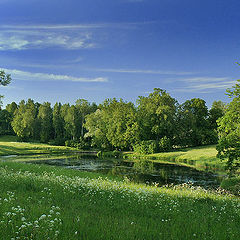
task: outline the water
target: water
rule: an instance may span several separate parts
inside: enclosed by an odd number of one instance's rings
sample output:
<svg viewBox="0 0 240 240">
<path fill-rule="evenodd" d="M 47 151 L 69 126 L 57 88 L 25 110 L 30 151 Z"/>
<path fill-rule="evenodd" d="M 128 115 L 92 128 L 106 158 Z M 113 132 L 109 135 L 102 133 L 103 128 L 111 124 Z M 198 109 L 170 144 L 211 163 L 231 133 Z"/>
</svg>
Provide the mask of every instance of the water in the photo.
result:
<svg viewBox="0 0 240 240">
<path fill-rule="evenodd" d="M 111 159 L 98 159 L 94 154 L 90 155 L 82 154 L 76 154 L 74 155 L 42 155 L 20 156 L 10 156 L 6 158 L 2 157 L 1 160 L 6 161 L 19 161 L 27 163 L 42 164 L 52 165 L 75 169 L 82 171 L 96 172 L 108 175 L 114 175 L 126 177 L 131 181 L 150 184 L 153 183 L 158 183 L 159 185 L 189 183 L 190 182 L 194 185 L 202 186 L 208 188 L 214 188 L 219 186 L 222 177 L 216 173 L 212 172 L 200 171 L 194 168 L 167 163 L 158 163 L 150 161 L 140 160 L 131 161 Z"/>
</svg>

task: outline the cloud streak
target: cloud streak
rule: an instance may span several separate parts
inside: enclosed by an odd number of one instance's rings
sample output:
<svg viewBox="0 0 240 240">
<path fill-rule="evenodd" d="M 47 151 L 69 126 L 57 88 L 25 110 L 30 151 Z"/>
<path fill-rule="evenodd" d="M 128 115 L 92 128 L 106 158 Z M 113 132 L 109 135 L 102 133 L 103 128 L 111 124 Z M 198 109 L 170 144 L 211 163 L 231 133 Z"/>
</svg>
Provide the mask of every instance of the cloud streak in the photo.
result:
<svg viewBox="0 0 240 240">
<path fill-rule="evenodd" d="M 24 71 L 13 69 L 2 69 L 5 71 L 9 74 L 11 74 L 12 78 L 13 79 L 27 81 L 61 81 L 80 82 L 87 82 L 92 83 L 101 82 L 108 82 L 108 79 L 103 77 L 91 78 L 77 77 L 66 75 L 62 75 L 43 73 L 35 73 Z"/>
<path fill-rule="evenodd" d="M 192 72 L 170 71 L 157 70 L 153 70 L 135 69 L 103 69 L 99 68 L 101 69 L 90 69 L 88 70 L 103 72 L 121 73 L 141 74 L 151 74 L 168 75 L 190 75 L 195 74 Z"/>
<path fill-rule="evenodd" d="M 226 90 L 227 88 L 231 88 L 232 86 L 236 84 L 236 80 L 233 80 L 229 77 L 193 77 L 195 78 L 191 78 L 181 79 L 180 81 L 185 83 L 185 86 L 180 88 L 175 88 L 174 91 L 179 92 L 192 92 L 207 93 L 211 93 L 215 91 L 222 90 Z"/>
</svg>

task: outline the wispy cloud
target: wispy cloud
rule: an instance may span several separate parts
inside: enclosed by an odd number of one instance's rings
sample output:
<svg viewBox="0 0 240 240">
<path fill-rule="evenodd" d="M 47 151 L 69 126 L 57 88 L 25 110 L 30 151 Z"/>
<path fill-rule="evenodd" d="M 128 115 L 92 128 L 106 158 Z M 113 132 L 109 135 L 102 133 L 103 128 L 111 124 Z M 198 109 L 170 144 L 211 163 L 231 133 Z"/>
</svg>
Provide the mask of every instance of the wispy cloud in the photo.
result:
<svg viewBox="0 0 240 240">
<path fill-rule="evenodd" d="M 235 83 L 236 85 L 236 80 L 233 80 L 229 77 L 196 77 L 192 78 L 180 79 L 181 82 L 184 82 L 184 86 L 179 88 L 175 88 L 174 91 L 183 92 L 192 92 L 207 93 L 211 93 L 215 91 L 222 90 L 226 90 L 227 88 L 231 88 Z"/>
<path fill-rule="evenodd" d="M 196 74 L 192 72 L 176 71 L 171 71 L 155 70 L 137 69 L 104 69 L 98 68 L 96 69 L 89 69 L 89 70 L 101 72 L 107 72 L 120 73 L 124 73 L 141 74 L 151 74 L 168 75 L 189 75 Z"/>
<path fill-rule="evenodd" d="M 58 47 L 68 49 L 73 49 L 92 48 L 96 46 L 92 38 L 91 34 L 87 33 L 70 33 L 66 32 L 66 33 L 47 31 L 29 31 L 23 30 L 25 31 L 20 31 L 14 32 L 10 31 L 2 31 L 0 34 L 0 51 L 9 50 L 17 50 L 34 49 L 54 47 Z"/>
<path fill-rule="evenodd" d="M 33 81 L 61 81 L 80 82 L 108 82 L 108 79 L 104 77 L 90 78 L 81 77 L 77 77 L 66 75 L 62 75 L 43 73 L 36 73 L 24 71 L 13 69 L 2 69 L 4 70 L 9 74 L 11 74 L 12 78 L 12 79 L 16 80 Z"/>
<path fill-rule="evenodd" d="M 19 25 L 0 25 L 0 51 L 13 50 L 41 49 L 46 48 L 52 48 L 75 49 L 85 49 L 98 47 L 102 44 L 100 39 L 105 39 L 107 30 L 111 31 L 115 31 L 116 29 L 123 30 L 130 30 L 135 29 L 143 25 L 147 24 L 151 24 L 153 22 L 141 22 L 119 23 L 103 23 L 81 24 L 51 24 Z"/>
</svg>

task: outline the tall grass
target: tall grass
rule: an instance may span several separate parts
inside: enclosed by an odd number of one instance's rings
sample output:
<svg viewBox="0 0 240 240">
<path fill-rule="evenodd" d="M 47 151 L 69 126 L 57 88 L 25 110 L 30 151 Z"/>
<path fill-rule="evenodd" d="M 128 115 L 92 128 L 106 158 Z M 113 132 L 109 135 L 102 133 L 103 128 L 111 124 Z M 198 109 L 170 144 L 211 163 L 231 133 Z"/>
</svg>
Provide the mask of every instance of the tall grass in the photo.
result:
<svg viewBox="0 0 240 240">
<path fill-rule="evenodd" d="M 240 199 L 236 197 L 207 191 L 200 188 L 194 188 L 190 186 L 180 186 L 172 188 L 142 185 L 116 179 L 108 179 L 99 174 L 79 172 L 75 170 L 63 169 L 57 167 L 43 166 L 10 162 L 0 163 L 0 239 L 52 239 L 71 239 L 105 239 L 177 239 L 181 240 L 192 239 L 214 239 L 218 240 L 225 239 L 237 239 L 240 235 Z"/>
</svg>

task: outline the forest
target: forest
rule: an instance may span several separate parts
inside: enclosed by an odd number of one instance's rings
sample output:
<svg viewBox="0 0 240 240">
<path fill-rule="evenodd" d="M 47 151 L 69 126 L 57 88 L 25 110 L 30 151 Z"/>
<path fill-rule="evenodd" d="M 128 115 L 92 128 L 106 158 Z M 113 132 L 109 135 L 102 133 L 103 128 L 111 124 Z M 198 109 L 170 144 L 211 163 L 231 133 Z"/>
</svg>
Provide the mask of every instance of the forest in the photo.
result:
<svg viewBox="0 0 240 240">
<path fill-rule="evenodd" d="M 94 148 L 106 150 L 133 150 L 143 153 L 151 153 L 171 150 L 175 148 L 183 147 L 198 146 L 217 143 L 218 139 L 217 126 L 217 120 L 224 115 L 227 105 L 220 101 L 214 101 L 211 108 L 209 110 L 204 100 L 199 98 L 195 98 L 188 100 L 181 104 L 168 93 L 164 90 L 155 87 L 154 91 L 145 97 L 139 96 L 135 105 L 131 102 L 127 102 L 122 99 L 107 99 L 101 104 L 90 103 L 84 99 L 78 99 L 74 105 L 57 103 L 52 107 L 49 102 L 39 103 L 31 99 L 26 101 L 22 100 L 19 104 L 12 102 L 0 111 L 0 135 L 13 134 L 17 135 L 20 141 L 36 141 L 58 145 L 65 145 L 85 149 Z"/>
</svg>

